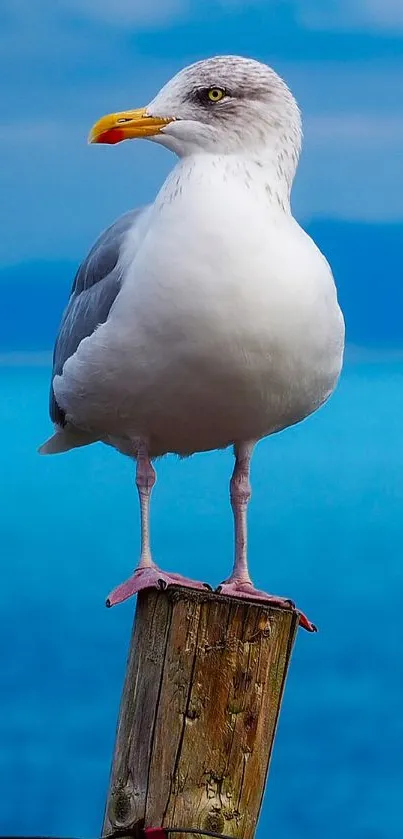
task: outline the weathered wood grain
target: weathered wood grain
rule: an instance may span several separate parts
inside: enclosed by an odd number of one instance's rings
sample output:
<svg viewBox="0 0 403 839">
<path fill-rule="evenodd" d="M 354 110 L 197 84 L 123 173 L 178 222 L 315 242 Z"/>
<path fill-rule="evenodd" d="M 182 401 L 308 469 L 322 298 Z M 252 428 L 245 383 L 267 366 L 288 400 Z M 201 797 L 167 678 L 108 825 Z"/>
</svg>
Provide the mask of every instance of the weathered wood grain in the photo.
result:
<svg viewBox="0 0 403 839">
<path fill-rule="evenodd" d="M 103 835 L 140 825 L 201 828 L 241 839 L 254 839 L 287 671 L 298 622 L 297 613 L 253 601 L 239 601 L 213 593 L 170 588 L 163 592 L 145 591 L 139 596 L 122 700 Z"/>
</svg>

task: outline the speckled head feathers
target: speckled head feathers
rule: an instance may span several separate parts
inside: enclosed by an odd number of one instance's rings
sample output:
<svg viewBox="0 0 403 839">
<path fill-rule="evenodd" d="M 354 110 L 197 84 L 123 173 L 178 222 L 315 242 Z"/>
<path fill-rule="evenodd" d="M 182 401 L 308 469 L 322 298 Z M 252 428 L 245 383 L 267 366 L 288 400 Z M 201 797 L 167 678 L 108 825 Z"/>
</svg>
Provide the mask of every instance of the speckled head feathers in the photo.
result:
<svg viewBox="0 0 403 839">
<path fill-rule="evenodd" d="M 280 94 L 294 102 L 292 95 L 285 84 L 272 68 L 256 60 L 235 56 L 218 56 L 197 62 L 183 69 L 166 85 L 165 90 L 169 87 L 189 92 L 205 88 L 216 87 L 223 88 L 226 92 L 229 99 L 236 100 L 245 100 L 266 102 L 269 104 L 273 97 Z"/>
<path fill-rule="evenodd" d="M 157 139 L 181 155 L 200 149 L 209 152 L 230 153 L 242 151 L 256 151 L 286 143 L 298 158 L 301 139 L 301 123 L 300 114 L 296 101 L 285 83 L 272 68 L 255 60 L 236 56 L 218 56 L 201 61 L 184 68 L 163 87 L 147 108 L 148 114 L 164 117 L 174 117 L 175 121 L 166 127 Z"/>
</svg>

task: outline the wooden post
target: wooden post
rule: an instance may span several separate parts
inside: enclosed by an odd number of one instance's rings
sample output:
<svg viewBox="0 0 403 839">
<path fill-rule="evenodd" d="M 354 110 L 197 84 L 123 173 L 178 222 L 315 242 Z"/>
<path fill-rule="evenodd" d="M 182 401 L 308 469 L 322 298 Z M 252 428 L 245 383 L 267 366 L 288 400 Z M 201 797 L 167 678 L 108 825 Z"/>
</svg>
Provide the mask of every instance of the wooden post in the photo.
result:
<svg viewBox="0 0 403 839">
<path fill-rule="evenodd" d="M 253 839 L 260 810 L 290 656 L 298 625 L 297 612 L 275 608 L 256 601 L 241 601 L 217 594 L 169 586 L 165 591 L 148 590 L 139 594 L 120 713 L 103 832 L 104 837 L 115 831 L 133 830 L 136 826 L 198 828 L 244 839 Z"/>
</svg>

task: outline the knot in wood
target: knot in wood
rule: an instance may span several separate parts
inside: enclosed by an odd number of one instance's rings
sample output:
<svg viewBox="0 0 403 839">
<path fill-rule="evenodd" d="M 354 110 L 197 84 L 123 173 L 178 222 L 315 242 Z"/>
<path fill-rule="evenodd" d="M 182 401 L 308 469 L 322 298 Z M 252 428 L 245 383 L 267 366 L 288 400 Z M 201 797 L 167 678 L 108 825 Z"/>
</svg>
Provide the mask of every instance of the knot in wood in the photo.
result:
<svg viewBox="0 0 403 839">
<path fill-rule="evenodd" d="M 256 630 L 246 639 L 250 643 L 257 643 L 263 639 L 266 639 L 271 637 L 273 633 L 272 623 L 265 613 L 260 618 Z"/>
<path fill-rule="evenodd" d="M 224 817 L 221 812 L 216 810 L 212 810 L 204 818 L 202 827 L 206 830 L 218 833 L 224 833 L 225 822 Z"/>
<path fill-rule="evenodd" d="M 194 706 L 190 706 L 186 711 L 185 714 L 186 720 L 192 722 L 200 718 L 201 712 L 198 708 Z"/>
<path fill-rule="evenodd" d="M 132 792 L 129 788 L 117 787 L 112 793 L 109 806 L 109 818 L 112 824 L 114 824 L 119 827 L 126 826 L 133 820 L 133 799 Z"/>
</svg>

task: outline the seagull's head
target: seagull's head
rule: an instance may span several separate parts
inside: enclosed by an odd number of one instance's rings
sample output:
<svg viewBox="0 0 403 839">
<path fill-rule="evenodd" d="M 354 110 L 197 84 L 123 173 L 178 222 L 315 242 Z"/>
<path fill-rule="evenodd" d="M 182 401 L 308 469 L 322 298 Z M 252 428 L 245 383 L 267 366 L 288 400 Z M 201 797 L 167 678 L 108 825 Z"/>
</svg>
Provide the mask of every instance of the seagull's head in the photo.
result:
<svg viewBox="0 0 403 839">
<path fill-rule="evenodd" d="M 164 145 L 180 156 L 198 153 L 227 154 L 245 153 L 264 156 L 265 150 L 287 146 L 298 156 L 301 138 L 300 112 L 294 98 L 283 80 L 268 66 L 255 60 L 234 56 L 220 56 L 197 62 L 183 69 L 168 82 L 145 108 L 107 115 L 99 120 L 92 128 L 89 141 L 95 143 L 116 143 L 126 139 L 143 137 Z"/>
</svg>

